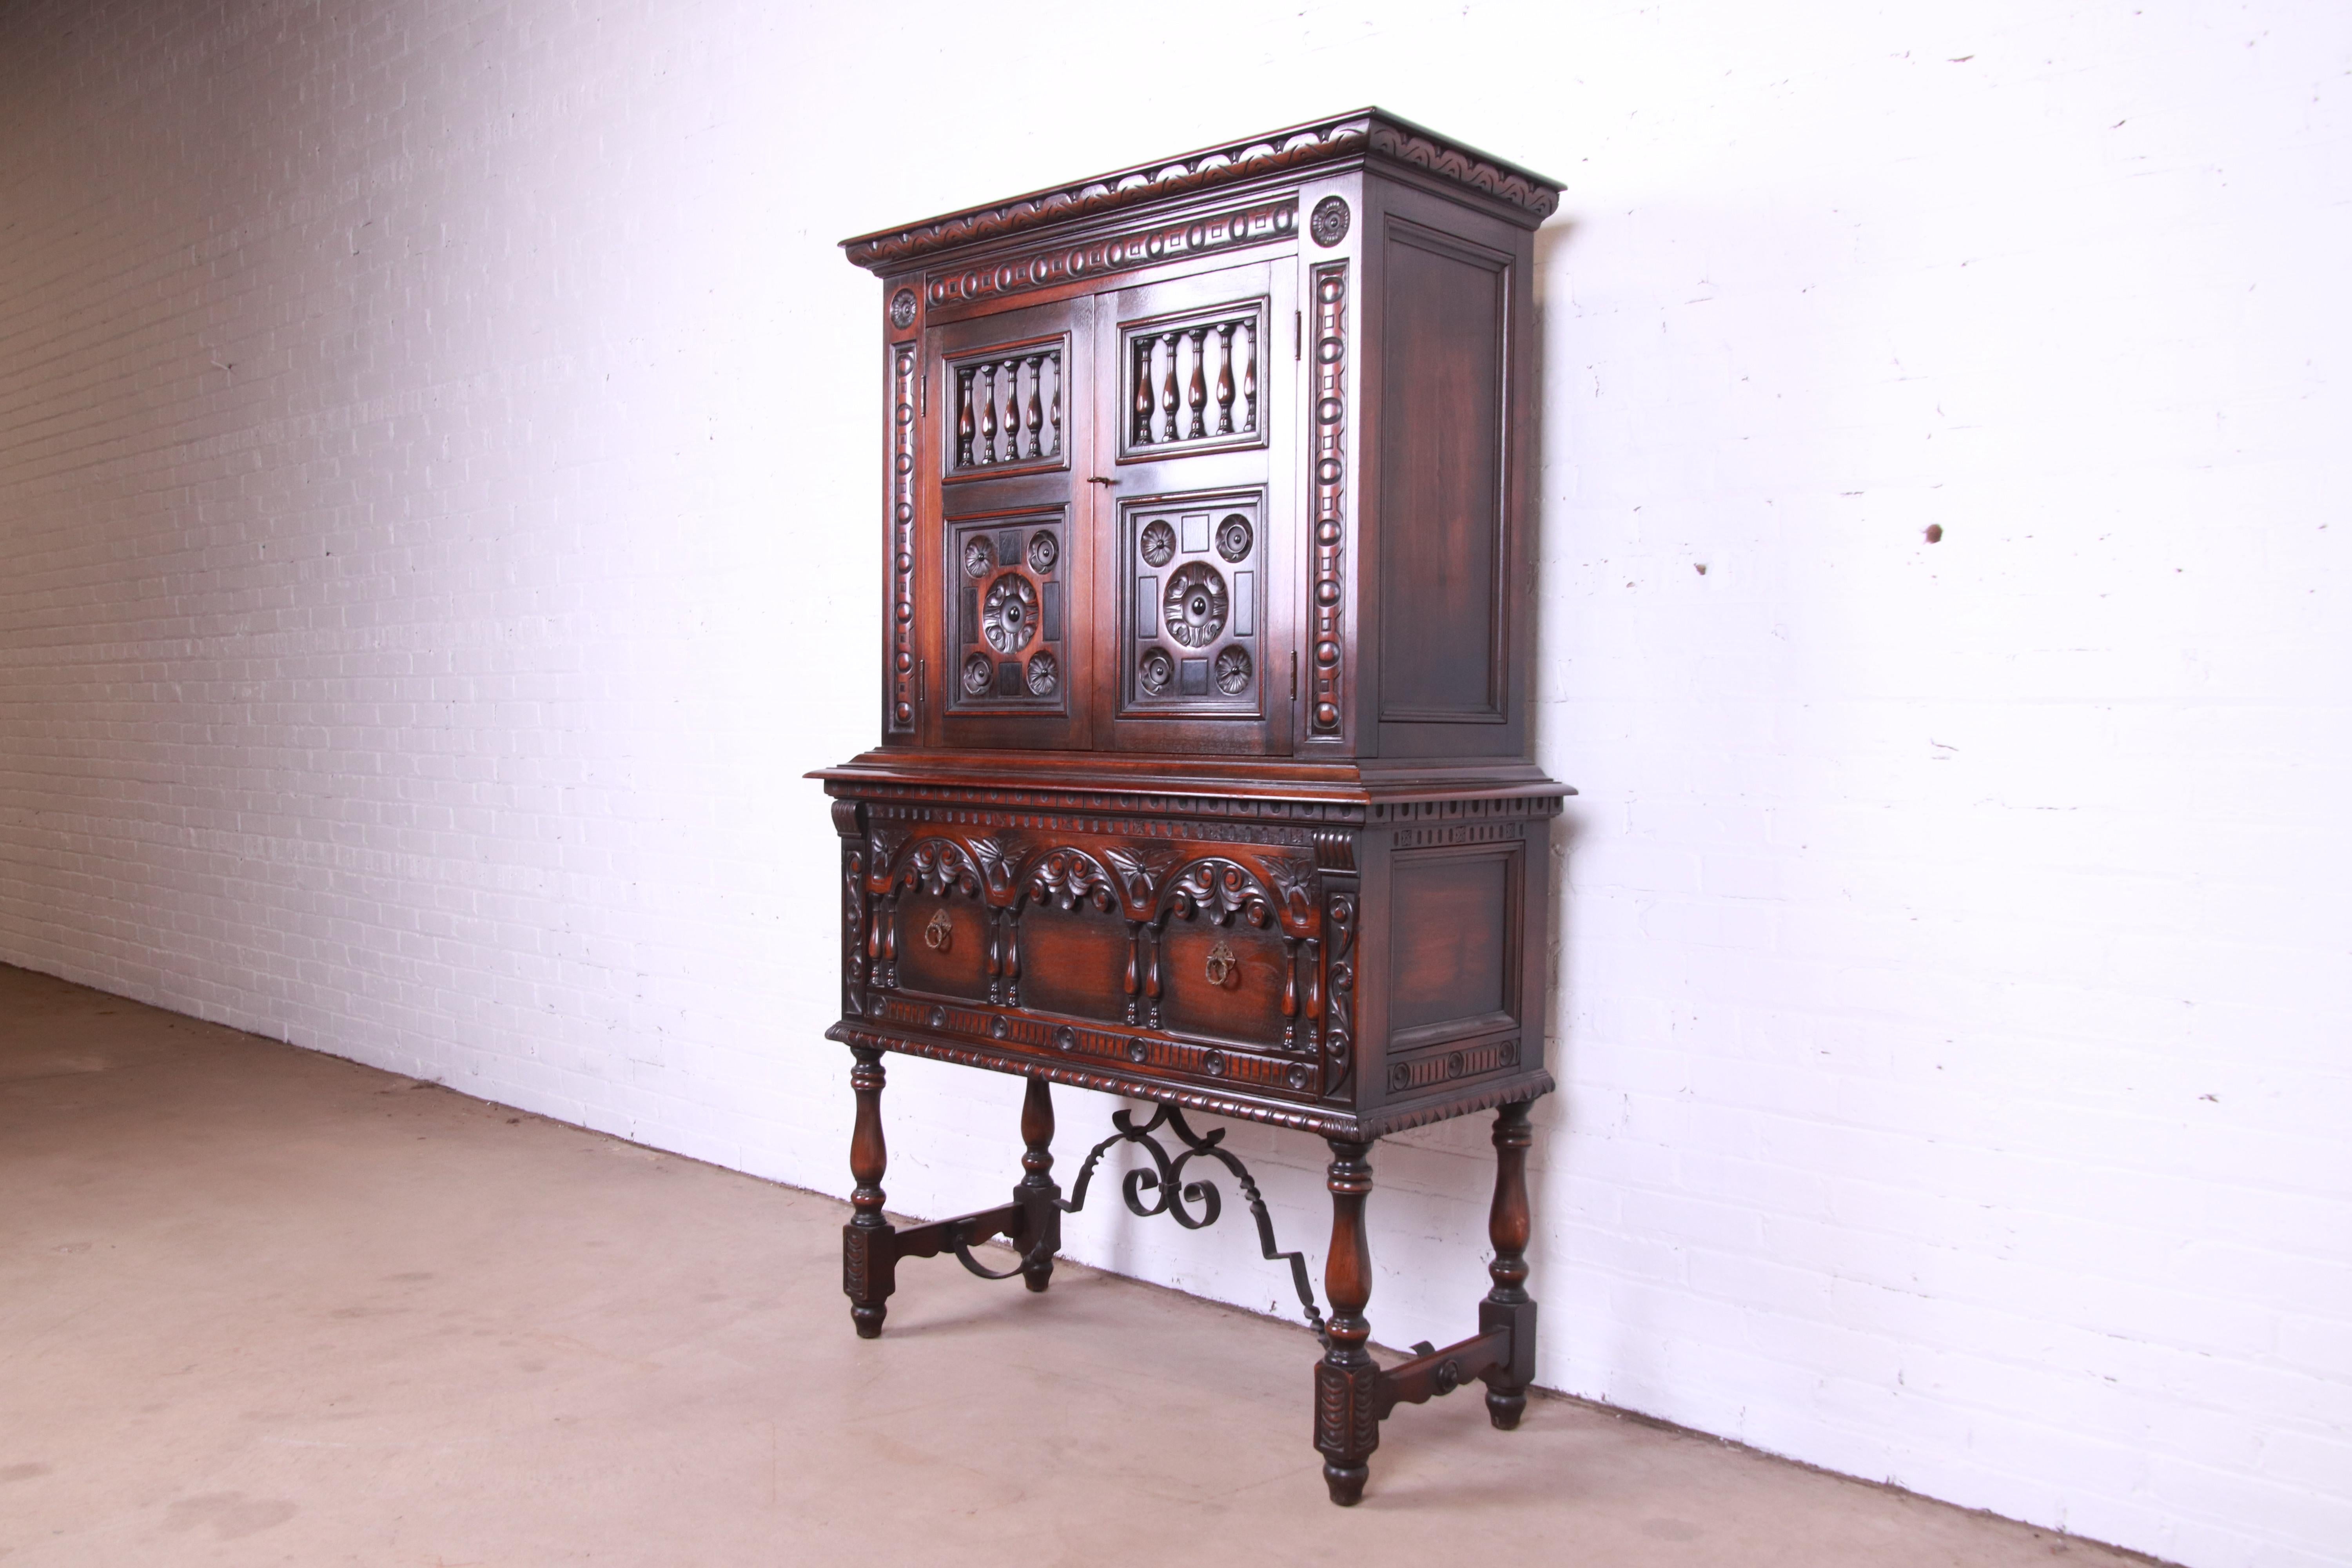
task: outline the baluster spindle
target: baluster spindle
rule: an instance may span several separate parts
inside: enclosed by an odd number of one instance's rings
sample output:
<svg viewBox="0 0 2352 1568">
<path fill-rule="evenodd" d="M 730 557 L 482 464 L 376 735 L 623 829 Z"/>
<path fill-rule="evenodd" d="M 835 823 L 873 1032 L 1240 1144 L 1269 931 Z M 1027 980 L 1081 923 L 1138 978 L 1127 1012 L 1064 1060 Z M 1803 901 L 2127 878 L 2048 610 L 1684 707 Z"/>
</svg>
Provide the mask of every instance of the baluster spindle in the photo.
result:
<svg viewBox="0 0 2352 1568">
<path fill-rule="evenodd" d="M 973 442 L 975 425 L 972 403 L 973 374 L 969 368 L 958 371 L 959 410 L 957 428 L 958 437 L 958 467 L 968 467 L 973 464 Z"/>
<path fill-rule="evenodd" d="M 1148 445 L 1152 443 L 1154 405 L 1153 354 L 1156 339 L 1147 334 L 1136 342 L 1134 423 L 1134 440 L 1137 445 Z"/>
<path fill-rule="evenodd" d="M 1003 460 L 1007 462 L 1018 461 L 1021 456 L 1020 359 L 1016 357 L 1003 362 L 1005 379 L 1003 426 L 1005 450 Z"/>
<path fill-rule="evenodd" d="M 1220 325 L 1220 359 L 1215 391 L 1218 412 L 1216 435 L 1231 435 L 1234 430 L 1232 416 L 1235 392 L 1233 372 L 1233 335 L 1238 323 L 1228 322 Z"/>
<path fill-rule="evenodd" d="M 1063 379 L 1063 363 L 1061 355 L 1057 350 L 1049 356 L 1054 370 L 1055 383 L 1049 411 L 1052 445 L 1046 455 L 1057 458 L 1062 451 L 1061 437 Z"/>
<path fill-rule="evenodd" d="M 1244 361 L 1243 381 L 1245 416 L 1244 430 L 1253 433 L 1256 430 L 1255 417 L 1257 407 L 1257 337 L 1255 322 L 1244 322 L 1242 329 L 1244 340 Z"/>
<path fill-rule="evenodd" d="M 995 366 L 990 364 L 980 368 L 979 405 L 980 426 L 974 458 L 975 465 L 985 465 L 993 462 L 996 426 L 996 409 L 994 389 Z"/>
<path fill-rule="evenodd" d="M 1170 331 L 1163 335 L 1167 362 L 1160 391 L 1161 401 L 1165 408 L 1164 438 L 1171 443 L 1179 439 L 1180 395 L 1178 374 L 1179 347 L 1183 334 L 1178 331 Z"/>
<path fill-rule="evenodd" d="M 1204 374 L 1205 363 L 1205 340 L 1210 328 L 1204 324 L 1192 330 L 1192 367 L 1188 388 L 1189 426 L 1187 438 L 1201 439 L 1207 432 L 1204 419 L 1208 397 L 1208 388 Z"/>
<path fill-rule="evenodd" d="M 1035 459 L 1045 456 L 1041 437 L 1044 422 L 1043 401 L 1043 368 L 1045 356 L 1041 353 L 1028 356 L 1030 393 L 1027 409 L 1028 457 Z"/>
</svg>

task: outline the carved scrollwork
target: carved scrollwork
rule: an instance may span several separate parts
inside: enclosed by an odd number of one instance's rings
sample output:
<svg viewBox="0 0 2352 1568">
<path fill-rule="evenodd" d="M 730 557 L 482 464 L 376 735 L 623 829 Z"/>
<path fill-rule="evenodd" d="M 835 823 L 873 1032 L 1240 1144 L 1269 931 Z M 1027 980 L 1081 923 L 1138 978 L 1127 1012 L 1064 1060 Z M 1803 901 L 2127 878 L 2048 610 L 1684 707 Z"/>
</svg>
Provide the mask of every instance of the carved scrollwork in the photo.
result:
<svg viewBox="0 0 2352 1568">
<path fill-rule="evenodd" d="M 1056 847 L 1031 859 L 1020 879 L 1023 897 L 1030 901 L 1052 904 L 1065 911 L 1074 910 L 1083 901 L 1107 912 L 1117 907 L 1120 894 L 1108 871 L 1090 855 L 1075 847 Z"/>
<path fill-rule="evenodd" d="M 889 862 L 877 858 L 868 889 L 878 893 L 902 887 L 917 888 L 939 897 L 952 888 L 978 898 L 985 886 L 982 869 L 962 845 L 945 838 L 929 838 L 917 843 Z"/>
<path fill-rule="evenodd" d="M 1353 950 L 1355 943 L 1356 899 L 1351 894 L 1334 893 L 1326 905 L 1326 926 L 1328 958 L 1328 965 L 1327 1025 L 1323 1035 L 1330 1090 L 1336 1091 L 1343 1083 L 1351 1067 L 1353 982 Z"/>
<path fill-rule="evenodd" d="M 1271 925 L 1278 901 L 1246 867 L 1223 858 L 1206 858 L 1192 861 L 1164 889 L 1161 900 L 1169 910 L 1189 921 L 1197 914 L 1220 926 L 1229 925 L 1237 914 L 1257 928 Z"/>
<path fill-rule="evenodd" d="M 845 932 L 844 953 L 845 1012 L 852 1016 L 863 1016 L 866 974 L 865 857 L 859 849 L 845 847 L 844 857 L 844 912 Z"/>
</svg>

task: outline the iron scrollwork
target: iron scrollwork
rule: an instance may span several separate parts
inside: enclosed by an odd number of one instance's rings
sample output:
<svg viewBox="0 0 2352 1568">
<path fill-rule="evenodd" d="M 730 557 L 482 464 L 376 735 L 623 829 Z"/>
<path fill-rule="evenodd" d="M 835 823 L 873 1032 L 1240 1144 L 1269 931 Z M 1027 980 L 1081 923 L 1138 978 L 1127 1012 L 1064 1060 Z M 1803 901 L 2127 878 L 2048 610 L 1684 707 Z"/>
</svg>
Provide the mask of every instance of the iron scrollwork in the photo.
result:
<svg viewBox="0 0 2352 1568">
<path fill-rule="evenodd" d="M 1165 1213 L 1185 1230 L 1199 1230 L 1215 1223 L 1222 1214 L 1221 1190 L 1208 1179 L 1185 1179 L 1186 1166 L 1202 1155 L 1220 1163 L 1233 1177 L 1255 1221 L 1263 1257 L 1268 1261 L 1286 1262 L 1307 1323 L 1319 1341 L 1328 1344 L 1326 1322 L 1314 1297 L 1303 1252 L 1279 1250 L 1266 1205 L 1245 1164 L 1221 1145 L 1226 1129 L 1215 1128 L 1204 1136 L 1192 1131 L 1180 1109 L 1163 1104 L 1141 1125 L 1135 1124 L 1135 1111 L 1122 1110 L 1113 1113 L 1114 1133 L 1093 1147 L 1081 1167 L 1067 1199 L 1055 1200 L 1063 1212 L 1075 1213 L 1082 1209 L 1094 1171 L 1108 1151 L 1122 1142 L 1133 1142 L 1146 1152 L 1151 1164 L 1128 1172 L 1121 1183 L 1122 1198 L 1131 1214 L 1147 1218 Z M 1165 1127 L 1184 1147 L 1172 1156 L 1153 1134 Z M 967 1267 L 986 1273 L 967 1258 Z"/>
</svg>

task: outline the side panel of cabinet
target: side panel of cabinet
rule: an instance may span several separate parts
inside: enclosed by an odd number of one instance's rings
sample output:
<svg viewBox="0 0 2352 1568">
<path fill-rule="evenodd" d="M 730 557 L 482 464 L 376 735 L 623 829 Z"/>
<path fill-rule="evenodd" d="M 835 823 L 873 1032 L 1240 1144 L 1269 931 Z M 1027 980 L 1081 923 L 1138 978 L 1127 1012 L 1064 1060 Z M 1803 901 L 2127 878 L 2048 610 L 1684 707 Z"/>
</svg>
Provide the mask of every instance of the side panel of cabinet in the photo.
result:
<svg viewBox="0 0 2352 1568">
<path fill-rule="evenodd" d="M 1368 715 L 1378 719 L 1377 752 L 1383 756 L 1517 756 L 1525 752 L 1525 532 L 1518 524 L 1528 481 L 1529 437 L 1522 408 L 1528 342 L 1528 236 L 1521 230 L 1409 186 L 1376 182 L 1367 236 L 1365 336 L 1371 346 L 1362 416 L 1376 438 L 1365 478 L 1366 549 L 1360 561 L 1376 605 L 1366 646 Z"/>
<path fill-rule="evenodd" d="M 917 552 L 934 589 L 917 593 L 918 637 L 928 669 L 926 740 L 950 747 L 1084 749 L 1094 744 L 1087 704 L 1094 657 L 1096 500 L 1087 483 L 1094 441 L 1094 300 L 1084 298 L 967 318 L 929 330 L 923 346 L 929 414 L 917 459 L 923 497 Z"/>
<path fill-rule="evenodd" d="M 1100 492 L 1096 743 L 1100 749 L 1257 754 L 1290 750 L 1296 642 L 1294 543 L 1297 531 L 1294 416 L 1297 371 L 1294 268 L 1260 262 L 1105 292 L 1099 298 L 1097 330 L 1097 458 L 1089 487 Z"/>
</svg>

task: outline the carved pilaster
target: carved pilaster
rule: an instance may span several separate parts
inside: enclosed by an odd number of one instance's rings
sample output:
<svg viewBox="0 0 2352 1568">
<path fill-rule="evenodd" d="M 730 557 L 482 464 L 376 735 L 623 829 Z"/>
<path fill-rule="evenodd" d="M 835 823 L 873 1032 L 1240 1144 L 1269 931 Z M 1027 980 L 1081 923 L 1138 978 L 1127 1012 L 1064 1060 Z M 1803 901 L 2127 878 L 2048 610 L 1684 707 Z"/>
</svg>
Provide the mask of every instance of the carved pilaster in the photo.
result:
<svg viewBox="0 0 2352 1568">
<path fill-rule="evenodd" d="M 1348 263 L 1339 260 L 1310 268 L 1310 289 L 1315 330 L 1312 524 L 1312 628 L 1309 697 L 1309 736 L 1339 736 L 1343 721 L 1342 687 L 1345 649 L 1342 622 L 1345 600 L 1347 344 Z"/>
</svg>

